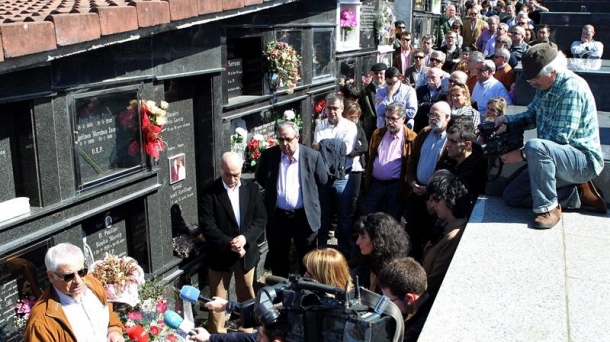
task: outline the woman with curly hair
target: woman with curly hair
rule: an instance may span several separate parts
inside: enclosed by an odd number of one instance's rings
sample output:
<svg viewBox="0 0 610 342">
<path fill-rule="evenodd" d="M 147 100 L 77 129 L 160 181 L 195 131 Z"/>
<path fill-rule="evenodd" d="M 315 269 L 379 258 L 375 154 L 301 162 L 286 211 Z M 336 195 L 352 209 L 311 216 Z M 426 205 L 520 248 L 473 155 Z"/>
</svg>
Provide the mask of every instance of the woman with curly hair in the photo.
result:
<svg viewBox="0 0 610 342">
<path fill-rule="evenodd" d="M 335 249 L 331 248 L 323 248 L 311 251 L 304 256 L 303 263 L 307 271 L 304 276 L 304 277 L 312 279 L 320 283 L 344 289 L 346 286 L 349 291 L 353 286 L 349 269 L 348 264 L 342 253 Z"/>
<path fill-rule="evenodd" d="M 354 225 L 359 235 L 356 244 L 359 246 L 363 259 L 364 266 L 370 266 L 370 290 L 375 291 L 377 286 L 376 283 L 376 276 L 381 271 L 382 267 L 390 261 L 399 258 L 407 257 L 410 250 L 409 237 L 403 228 L 391 215 L 381 212 L 376 212 L 363 217 Z"/>
</svg>

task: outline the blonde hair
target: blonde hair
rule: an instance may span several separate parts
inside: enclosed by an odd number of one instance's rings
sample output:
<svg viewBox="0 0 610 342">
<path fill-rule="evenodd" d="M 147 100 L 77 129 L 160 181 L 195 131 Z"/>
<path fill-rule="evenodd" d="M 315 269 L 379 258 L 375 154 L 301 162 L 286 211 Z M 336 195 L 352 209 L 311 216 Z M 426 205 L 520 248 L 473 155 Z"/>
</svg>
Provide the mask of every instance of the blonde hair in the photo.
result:
<svg viewBox="0 0 610 342">
<path fill-rule="evenodd" d="M 449 90 L 449 99 L 451 99 L 451 95 L 454 91 L 458 91 L 462 93 L 465 96 L 466 100 L 466 105 L 470 106 L 471 104 L 471 98 L 469 90 L 466 85 L 454 85 L 456 86 L 452 86 Z"/>
<path fill-rule="evenodd" d="M 502 97 L 497 97 L 490 99 L 487 104 L 487 106 L 491 105 L 499 114 L 497 115 L 500 116 L 506 114 L 507 108 L 507 104 L 506 100 Z"/>
<path fill-rule="evenodd" d="M 343 117 L 348 118 L 351 114 L 356 114 L 360 119 L 362 112 L 360 105 L 356 102 L 347 102 L 344 107 L 343 113 Z"/>
<path fill-rule="evenodd" d="M 303 262 L 311 278 L 320 283 L 344 289 L 348 282 L 348 291 L 353 286 L 347 262 L 344 256 L 337 250 L 330 248 L 324 248 L 311 251 L 304 256 Z"/>
</svg>

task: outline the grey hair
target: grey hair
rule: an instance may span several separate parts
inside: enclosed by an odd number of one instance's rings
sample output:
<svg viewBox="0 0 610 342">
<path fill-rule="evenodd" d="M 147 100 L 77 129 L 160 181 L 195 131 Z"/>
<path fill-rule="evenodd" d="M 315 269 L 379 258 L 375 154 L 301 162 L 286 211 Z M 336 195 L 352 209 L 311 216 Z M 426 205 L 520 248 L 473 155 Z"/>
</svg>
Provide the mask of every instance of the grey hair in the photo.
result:
<svg viewBox="0 0 610 342">
<path fill-rule="evenodd" d="M 343 108 L 344 104 L 344 99 L 342 95 L 340 94 L 335 93 L 331 93 L 327 95 L 325 99 L 326 100 L 326 104 L 338 102 L 341 108 Z"/>
<path fill-rule="evenodd" d="M 467 82 L 468 76 L 466 73 L 460 70 L 457 70 L 451 73 L 451 76 L 455 75 L 458 79 L 459 79 L 460 83 L 464 84 Z"/>
<path fill-rule="evenodd" d="M 434 50 L 431 54 L 431 56 L 435 56 L 443 62 L 445 61 L 446 57 L 445 53 L 439 50 Z"/>
<path fill-rule="evenodd" d="M 478 51 L 475 51 L 471 52 L 469 57 L 471 57 L 473 61 L 480 62 L 484 61 L 485 59 L 482 53 Z"/>
<path fill-rule="evenodd" d="M 503 30 L 508 32 L 509 28 L 508 24 L 504 23 L 500 23 L 499 22 L 498 27 L 503 29 Z"/>
<path fill-rule="evenodd" d="M 47 252 L 45 256 L 45 264 L 48 271 L 56 272 L 59 266 L 74 265 L 79 265 L 84 264 L 84 255 L 81 249 L 73 244 L 67 243 L 62 243 L 50 248 Z"/>
<path fill-rule="evenodd" d="M 221 157 L 221 161 L 222 165 L 228 165 L 228 163 L 232 161 L 239 165 L 243 165 L 244 161 L 243 156 L 237 153 L 232 151 L 229 151 L 224 153 Z"/>
<path fill-rule="evenodd" d="M 516 26 L 511 29 L 516 30 L 517 30 L 521 36 L 525 36 L 525 29 L 519 26 Z"/>
<path fill-rule="evenodd" d="M 510 53 L 508 50 L 503 48 L 500 48 L 495 50 L 495 55 L 503 57 L 507 62 L 510 58 Z"/>
<path fill-rule="evenodd" d="M 405 117 L 406 113 L 406 108 L 404 104 L 395 102 L 391 104 L 386 107 L 386 113 L 393 113 L 397 112 L 401 117 Z"/>
<path fill-rule="evenodd" d="M 297 135 L 295 136 L 299 136 L 299 129 L 295 122 L 291 121 L 285 121 L 280 124 L 279 125 L 277 130 L 276 132 L 279 136 L 279 132 L 284 130 L 286 129 L 290 129 Z"/>
<path fill-rule="evenodd" d="M 567 64 L 568 62 L 566 56 L 560 51 L 558 51 L 558 53 L 554 60 L 550 62 L 550 63 L 543 67 L 537 76 L 545 76 L 550 74 L 555 71 L 555 72 L 559 72 L 564 71 L 567 69 Z"/>
<path fill-rule="evenodd" d="M 480 63 L 482 63 L 486 66 L 485 67 L 495 73 L 496 69 L 496 67 L 493 61 L 489 60 L 485 60 Z"/>
</svg>

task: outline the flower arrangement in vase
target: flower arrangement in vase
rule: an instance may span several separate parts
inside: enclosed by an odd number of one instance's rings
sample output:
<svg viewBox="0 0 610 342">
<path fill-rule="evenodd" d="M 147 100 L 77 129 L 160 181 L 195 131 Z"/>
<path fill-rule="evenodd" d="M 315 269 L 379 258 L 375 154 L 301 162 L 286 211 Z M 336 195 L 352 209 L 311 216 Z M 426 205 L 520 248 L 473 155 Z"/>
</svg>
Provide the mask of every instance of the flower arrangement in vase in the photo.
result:
<svg viewBox="0 0 610 342">
<path fill-rule="evenodd" d="M 390 44 L 390 39 L 394 37 L 394 23 L 396 19 L 393 9 L 393 5 L 387 1 L 381 1 L 380 4 L 380 10 L 376 18 L 376 27 L 378 34 L 379 45 Z"/>
<path fill-rule="evenodd" d="M 283 123 L 288 121 L 293 122 L 295 123 L 299 130 L 300 133 L 302 129 L 302 120 L 300 116 L 301 115 L 296 114 L 294 110 L 290 109 L 289 110 L 285 110 L 281 118 L 280 118 L 275 121 L 276 123 L 276 128 Z"/>
<path fill-rule="evenodd" d="M 353 11 L 349 9 L 346 9 L 341 11 L 340 16 L 340 26 L 342 33 L 342 41 L 346 41 L 346 37 L 347 33 L 352 31 L 354 28 L 358 26 L 358 24 L 356 16 Z"/>
<path fill-rule="evenodd" d="M 167 116 L 166 111 L 169 105 L 166 101 L 161 101 L 158 107 L 154 101 L 141 101 L 140 108 L 142 116 L 142 129 L 145 140 L 145 149 L 147 154 L 156 160 L 158 160 L 160 151 L 165 151 L 165 145 L 161 134 L 167 121 Z"/>
<path fill-rule="evenodd" d="M 272 134 L 266 137 L 261 134 L 254 134 L 252 138 L 248 144 L 246 148 L 246 155 L 247 161 L 246 165 L 252 168 L 256 167 L 257 164 L 262 152 L 268 148 L 276 145 L 275 139 Z"/>
<path fill-rule="evenodd" d="M 274 92 L 277 87 L 284 87 L 288 93 L 292 93 L 296 87 L 297 83 L 300 78 L 299 72 L 301 64 L 301 57 L 291 45 L 284 42 L 273 41 L 267 44 L 266 48 L 263 52 L 264 58 L 264 68 L 266 73 L 268 74 L 267 79 L 271 91 Z"/>
</svg>

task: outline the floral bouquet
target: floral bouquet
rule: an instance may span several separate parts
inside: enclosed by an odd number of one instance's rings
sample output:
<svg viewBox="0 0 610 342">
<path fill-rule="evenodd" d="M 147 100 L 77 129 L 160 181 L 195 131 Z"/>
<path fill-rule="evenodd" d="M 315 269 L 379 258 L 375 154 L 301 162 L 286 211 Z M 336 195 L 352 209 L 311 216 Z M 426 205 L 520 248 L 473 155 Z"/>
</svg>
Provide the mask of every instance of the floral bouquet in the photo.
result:
<svg viewBox="0 0 610 342">
<path fill-rule="evenodd" d="M 24 336 L 27 323 L 31 310 L 38 299 L 34 295 L 30 295 L 25 298 L 17 300 L 14 307 L 15 312 L 14 319 L 14 327 L 18 333 L 22 336 Z M 8 328 L 7 331 L 3 333 L 8 334 Z"/>
<path fill-rule="evenodd" d="M 386 1 L 382 1 L 380 4 L 380 11 L 377 16 L 376 21 L 377 25 L 378 37 L 380 42 L 389 42 L 389 39 L 394 37 L 394 27 L 393 23 L 395 22 L 396 18 L 393 12 L 392 5 Z"/>
<path fill-rule="evenodd" d="M 165 289 L 154 282 L 154 280 L 149 280 L 142 285 L 139 290 L 139 295 L 141 299 L 140 303 L 134 306 L 126 305 L 120 305 L 115 307 L 120 319 L 124 323 L 127 333 L 126 340 L 133 335 L 140 336 L 142 331 L 148 335 L 150 341 L 182 341 L 183 339 L 174 333 L 174 331 L 165 325 L 163 318 L 165 313 L 171 304 L 164 297 L 172 298 L 172 296 L 166 296 Z"/>
<path fill-rule="evenodd" d="M 347 9 L 340 12 L 340 27 L 345 30 L 347 31 L 351 31 L 355 26 L 356 28 L 358 24 L 357 21 L 356 16 L 353 12 L 353 11 Z"/>
<path fill-rule="evenodd" d="M 231 148 L 230 150 L 239 154 L 243 156 L 245 152 L 246 144 L 247 132 L 244 128 L 240 127 L 237 127 L 234 134 L 230 136 L 230 144 Z"/>
<path fill-rule="evenodd" d="M 314 116 L 314 123 L 317 124 L 322 120 L 326 118 L 326 114 L 324 110 L 326 102 L 325 98 L 315 101 L 314 108 L 315 115 Z"/>
<path fill-rule="evenodd" d="M 275 140 L 273 134 L 265 137 L 261 134 L 255 134 L 252 138 L 248 144 L 246 148 L 246 154 L 248 162 L 247 164 L 251 167 L 256 167 L 257 163 L 260 158 L 262 151 L 270 147 L 276 146 Z"/>
<path fill-rule="evenodd" d="M 262 52 L 265 58 L 264 67 L 266 72 L 276 74 L 288 93 L 292 93 L 297 84 L 298 80 L 300 79 L 299 72 L 301 64 L 301 58 L 292 46 L 284 42 L 273 41 L 267 44 L 266 49 Z"/>
<path fill-rule="evenodd" d="M 140 103 L 140 108 L 142 116 L 142 129 L 144 136 L 146 153 L 158 161 L 160 151 L 165 151 L 165 144 L 162 138 L 161 134 L 167 121 L 167 116 L 166 111 L 169 105 L 166 101 L 161 101 L 158 107 L 154 101 L 146 101 L 142 100 Z"/>
<path fill-rule="evenodd" d="M 139 266 L 137 261 L 130 257 L 119 257 L 112 254 L 106 253 L 104 259 L 94 262 L 92 269 L 92 275 L 102 282 L 105 288 L 109 302 L 124 303 L 133 306 L 137 305 L 140 301 L 138 294 L 138 286 L 145 283 L 143 269 Z"/>
<path fill-rule="evenodd" d="M 301 115 L 296 114 L 294 110 L 290 109 L 285 111 L 284 112 L 282 116 L 282 117 L 276 120 L 276 127 L 279 127 L 282 123 L 290 121 L 290 122 L 294 122 L 298 128 L 300 133 L 302 126 L 302 120 L 300 116 Z"/>
</svg>

